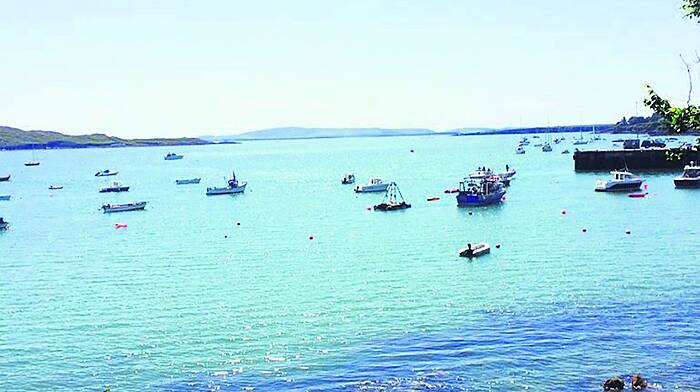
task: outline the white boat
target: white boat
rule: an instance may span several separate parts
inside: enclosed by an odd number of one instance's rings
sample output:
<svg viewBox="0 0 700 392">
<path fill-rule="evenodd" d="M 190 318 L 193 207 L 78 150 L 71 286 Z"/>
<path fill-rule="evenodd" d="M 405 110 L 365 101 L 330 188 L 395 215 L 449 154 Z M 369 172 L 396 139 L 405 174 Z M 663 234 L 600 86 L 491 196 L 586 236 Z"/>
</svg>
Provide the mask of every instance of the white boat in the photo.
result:
<svg viewBox="0 0 700 392">
<path fill-rule="evenodd" d="M 546 141 L 542 147 L 542 151 L 545 152 L 551 152 L 552 150 L 552 149 L 551 145 L 547 142 Z"/>
<path fill-rule="evenodd" d="M 99 190 L 100 193 L 123 192 L 125 192 L 129 191 L 130 187 L 122 184 L 120 182 L 114 181 L 111 186 L 104 187 Z"/>
<path fill-rule="evenodd" d="M 178 160 L 183 158 L 184 156 L 173 153 L 169 153 L 163 158 L 166 160 Z"/>
<path fill-rule="evenodd" d="M 513 178 L 516 174 L 516 170 L 506 165 L 506 171 L 498 174 L 498 176 L 502 178 L 503 179 L 509 180 Z"/>
<path fill-rule="evenodd" d="M 473 246 L 469 243 L 466 247 L 459 250 L 459 257 L 475 258 L 490 253 L 490 245 L 487 243 L 478 243 Z"/>
<path fill-rule="evenodd" d="M 599 192 L 618 191 L 623 191 L 638 190 L 645 180 L 641 177 L 633 174 L 627 171 L 611 171 L 610 174 L 614 177 L 609 180 L 599 180 L 596 184 L 595 191 Z"/>
<path fill-rule="evenodd" d="M 140 210 L 144 210 L 147 202 L 134 202 L 136 203 L 120 204 L 106 204 L 101 207 L 104 213 L 110 213 L 130 211 Z"/>
<path fill-rule="evenodd" d="M 516 150 L 516 154 L 525 154 L 525 149 L 521 146 L 519 146 Z"/>
<path fill-rule="evenodd" d="M 389 183 L 385 183 L 379 178 L 373 178 L 369 180 L 368 184 L 360 186 L 359 185 L 354 188 L 354 191 L 358 193 L 379 192 L 385 192 L 389 186 Z"/>
<path fill-rule="evenodd" d="M 97 172 L 97 173 L 94 175 L 98 177 L 109 176 L 113 176 L 118 174 L 120 172 L 116 171 L 111 171 L 108 169 L 104 170 L 102 170 Z"/>
<path fill-rule="evenodd" d="M 477 170 L 469 174 L 468 178 L 473 179 L 480 179 L 493 176 L 494 175 L 493 171 L 489 168 L 483 167 L 479 167 Z"/>
<path fill-rule="evenodd" d="M 690 162 L 690 164 L 684 167 L 684 171 L 682 175 L 674 178 L 674 184 L 676 188 L 700 188 L 700 166 L 694 163 L 695 162 Z"/>
<path fill-rule="evenodd" d="M 354 174 L 347 174 L 342 178 L 341 183 L 344 184 L 352 184 L 355 182 L 355 178 Z"/>
<path fill-rule="evenodd" d="M 228 180 L 228 187 L 208 187 L 206 191 L 206 195 L 221 195 L 242 193 L 244 192 L 247 184 L 246 182 L 239 183 L 233 171 L 232 178 Z"/>
<path fill-rule="evenodd" d="M 184 179 L 176 180 L 176 184 L 178 185 L 193 184 L 199 184 L 201 180 L 201 178 L 193 178 L 191 179 Z"/>
<path fill-rule="evenodd" d="M 0 201 L 9 201 L 11 199 L 11 195 L 0 195 Z"/>
</svg>

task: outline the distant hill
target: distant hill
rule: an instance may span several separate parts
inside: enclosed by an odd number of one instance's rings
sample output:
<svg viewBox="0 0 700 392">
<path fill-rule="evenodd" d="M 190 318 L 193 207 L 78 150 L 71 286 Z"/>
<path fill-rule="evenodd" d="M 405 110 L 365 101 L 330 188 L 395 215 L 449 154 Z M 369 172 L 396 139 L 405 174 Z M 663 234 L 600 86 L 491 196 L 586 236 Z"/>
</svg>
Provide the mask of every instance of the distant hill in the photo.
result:
<svg viewBox="0 0 700 392">
<path fill-rule="evenodd" d="M 612 129 L 613 125 L 609 124 L 593 124 L 591 125 L 580 125 L 564 126 L 542 127 L 512 128 L 491 129 L 489 128 L 463 128 L 449 131 L 449 133 L 458 136 L 492 135 L 517 134 L 534 134 L 557 133 L 586 132 L 590 132 L 594 130 L 597 132 L 608 132 Z"/>
<path fill-rule="evenodd" d="M 237 135 L 219 136 L 201 136 L 202 139 L 212 142 L 222 142 L 246 140 L 298 139 L 325 138 L 367 137 L 405 136 L 426 135 L 436 134 L 435 131 L 428 129 L 396 129 L 374 128 L 314 128 L 292 127 L 282 127 L 248 132 Z"/>
<path fill-rule="evenodd" d="M 210 144 L 207 141 L 196 138 L 182 138 L 170 139 L 164 138 L 142 139 L 124 139 L 105 135 L 98 133 L 87 135 L 66 135 L 58 132 L 37 130 L 27 131 L 16 128 L 4 126 L 0 126 L 0 149 L 34 149 L 57 148 L 74 148 L 107 147 L 148 146 L 191 145 L 195 145 Z"/>
</svg>

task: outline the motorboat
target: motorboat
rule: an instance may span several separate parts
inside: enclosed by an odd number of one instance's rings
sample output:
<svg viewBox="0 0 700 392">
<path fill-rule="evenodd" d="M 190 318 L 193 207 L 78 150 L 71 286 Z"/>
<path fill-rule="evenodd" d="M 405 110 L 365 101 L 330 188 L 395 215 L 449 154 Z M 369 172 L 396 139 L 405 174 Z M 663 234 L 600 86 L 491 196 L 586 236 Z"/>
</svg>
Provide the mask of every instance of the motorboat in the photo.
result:
<svg viewBox="0 0 700 392">
<path fill-rule="evenodd" d="M 201 178 L 194 178 L 190 179 L 180 179 L 175 181 L 177 185 L 195 184 L 199 184 L 201 180 Z"/>
<path fill-rule="evenodd" d="M 472 179 L 465 179 L 465 181 L 460 182 L 460 190 L 456 197 L 457 201 L 459 207 L 482 206 L 500 203 L 506 191 L 502 182 L 489 179 L 482 179 L 479 181 Z"/>
<path fill-rule="evenodd" d="M 11 195 L 0 195 L 0 201 L 9 201 L 11 199 Z"/>
<path fill-rule="evenodd" d="M 467 244 L 467 247 L 463 248 L 459 250 L 459 257 L 474 258 L 479 257 L 490 253 L 490 245 L 487 243 L 478 243 L 472 246 L 472 244 Z"/>
<path fill-rule="evenodd" d="M 599 192 L 618 191 L 624 191 L 639 190 L 645 179 L 642 178 L 627 171 L 611 171 L 610 174 L 614 177 L 609 180 L 599 180 L 596 184 L 595 191 Z"/>
<path fill-rule="evenodd" d="M 178 160 L 183 158 L 184 156 L 173 153 L 169 153 L 163 158 L 166 160 Z"/>
<path fill-rule="evenodd" d="M 23 164 L 26 166 L 39 166 L 40 164 L 40 162 L 38 161 L 30 161 Z"/>
<path fill-rule="evenodd" d="M 690 164 L 684 167 L 684 171 L 682 175 L 674 178 L 674 184 L 676 188 L 700 188 L 700 166 L 694 163 L 695 162 L 690 162 Z"/>
<path fill-rule="evenodd" d="M 354 188 L 354 191 L 357 193 L 382 192 L 386 192 L 390 184 L 389 183 L 385 183 L 379 178 L 373 178 L 369 180 L 368 184 L 364 185 L 359 185 Z"/>
<path fill-rule="evenodd" d="M 355 178 L 354 174 L 347 174 L 342 178 L 341 183 L 344 184 L 352 184 L 355 182 Z"/>
<path fill-rule="evenodd" d="M 104 187 L 99 190 L 100 193 L 121 192 L 125 192 L 129 191 L 130 187 L 124 185 L 119 182 L 115 181 L 110 186 Z"/>
<path fill-rule="evenodd" d="M 61 185 L 51 185 L 50 187 L 49 185 L 49 190 L 59 190 L 63 189 L 63 186 Z"/>
<path fill-rule="evenodd" d="M 512 179 L 516 174 L 516 170 L 512 168 L 508 165 L 506 165 L 506 171 L 498 174 L 499 177 L 503 179 Z"/>
<path fill-rule="evenodd" d="M 104 213 L 110 213 L 131 211 L 144 210 L 146 206 L 147 202 L 134 202 L 136 203 L 118 204 L 106 204 L 101 207 Z"/>
<path fill-rule="evenodd" d="M 487 177 L 493 176 L 494 175 L 493 171 L 489 168 L 484 167 L 480 167 L 475 171 L 471 173 L 467 176 L 471 179 L 481 179 Z"/>
<path fill-rule="evenodd" d="M 116 171 L 111 171 L 108 169 L 104 170 L 102 170 L 97 172 L 95 175 L 96 177 L 113 176 L 118 174 L 120 172 Z"/>
<path fill-rule="evenodd" d="M 516 154 L 525 154 L 525 149 L 521 146 L 519 146 L 516 150 Z"/>
<path fill-rule="evenodd" d="M 548 142 L 545 142 L 542 147 L 542 151 L 545 152 L 551 152 L 553 150 L 551 146 Z"/>
<path fill-rule="evenodd" d="M 206 191 L 206 195 L 221 195 L 242 193 L 244 192 L 247 184 L 246 182 L 241 182 L 239 183 L 236 177 L 235 172 L 232 173 L 232 178 L 227 181 L 228 185 L 227 187 L 208 187 Z"/>
<path fill-rule="evenodd" d="M 411 208 L 411 204 L 406 203 L 398 187 L 395 182 L 391 182 L 388 187 L 385 194 L 384 199 L 381 204 L 374 205 L 373 209 L 381 211 L 389 211 L 400 210 L 404 209 Z"/>
<path fill-rule="evenodd" d="M 5 221 L 3 217 L 0 217 L 0 230 L 7 230 L 9 227 L 9 222 Z"/>
<path fill-rule="evenodd" d="M 8 176 L 0 176 L 0 182 L 5 182 L 10 181 L 11 175 L 6 175 Z"/>
</svg>

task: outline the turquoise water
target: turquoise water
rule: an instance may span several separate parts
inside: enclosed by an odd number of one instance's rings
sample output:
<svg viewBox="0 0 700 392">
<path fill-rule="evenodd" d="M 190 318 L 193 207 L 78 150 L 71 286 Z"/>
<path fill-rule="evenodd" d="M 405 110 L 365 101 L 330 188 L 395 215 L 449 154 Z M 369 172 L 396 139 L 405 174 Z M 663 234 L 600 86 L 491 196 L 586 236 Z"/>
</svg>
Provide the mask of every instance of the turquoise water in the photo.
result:
<svg viewBox="0 0 700 392">
<path fill-rule="evenodd" d="M 186 159 L 164 162 L 165 148 L 141 148 L 40 151 L 40 167 L 23 167 L 31 152 L 0 152 L 0 174 L 12 173 L 11 183 L 0 183 L 0 194 L 12 194 L 12 201 L 0 203 L 0 212 L 13 226 L 0 235 L 0 390 L 96 391 L 109 384 L 113 391 L 239 390 L 245 386 L 261 390 L 465 390 L 469 391 L 564 390 L 598 391 L 605 377 L 641 372 L 666 389 L 700 390 L 700 276 L 698 207 L 700 191 L 673 189 L 672 173 L 647 173 L 650 197 L 643 199 L 593 192 L 594 182 L 606 173 L 574 173 L 572 156 L 530 149 L 526 155 L 514 155 L 517 137 L 420 137 L 251 142 L 246 144 L 176 148 Z M 480 164 L 502 169 L 507 163 L 519 171 L 502 206 L 458 210 L 454 196 L 441 194 Z M 362 184 L 372 175 L 396 181 L 412 209 L 389 213 L 367 211 L 383 197 L 377 194 L 356 195 L 339 181 L 345 172 L 354 172 Z M 205 187 L 223 185 L 232 168 L 248 185 L 245 195 L 205 197 Z M 100 194 L 96 191 L 113 178 L 94 178 L 95 171 L 108 168 L 121 171 L 117 179 L 133 188 L 127 194 Z M 468 242 L 502 244 L 489 255 L 471 262 L 457 257 L 457 250 Z M 103 203 L 149 201 L 146 211 L 110 215 L 97 210 Z M 203 177 L 200 185 L 175 186 L 175 178 Z M 48 191 L 50 184 L 63 184 L 64 190 Z M 427 203 L 433 194 L 443 199 Z M 115 223 L 129 226 L 115 231 Z"/>
</svg>

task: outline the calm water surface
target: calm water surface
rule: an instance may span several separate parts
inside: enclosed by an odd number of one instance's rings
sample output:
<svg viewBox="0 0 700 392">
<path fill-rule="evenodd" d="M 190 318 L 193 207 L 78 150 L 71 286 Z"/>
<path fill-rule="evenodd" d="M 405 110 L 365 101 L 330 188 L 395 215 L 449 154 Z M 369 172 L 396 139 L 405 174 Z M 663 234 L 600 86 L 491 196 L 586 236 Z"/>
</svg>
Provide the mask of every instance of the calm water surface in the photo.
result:
<svg viewBox="0 0 700 392">
<path fill-rule="evenodd" d="M 491 137 L 420 137 L 251 142 L 246 144 L 176 148 L 186 159 L 164 162 L 165 149 L 141 148 L 40 151 L 40 167 L 23 167 L 31 152 L 0 152 L 0 174 L 12 173 L 11 183 L 0 183 L 0 194 L 12 194 L 12 201 L 0 203 L 0 212 L 13 226 L 0 235 L 0 390 L 96 391 L 109 384 L 113 391 L 260 390 L 454 390 L 479 391 L 560 390 L 598 391 L 605 377 L 641 372 L 668 390 L 700 390 L 700 276 L 698 208 L 700 191 L 673 189 L 672 173 L 647 173 L 650 197 L 643 199 L 593 192 L 594 182 L 606 173 L 574 173 L 572 156 L 560 154 L 563 144 L 547 155 L 531 147 L 525 155 L 514 155 L 517 136 Z M 502 206 L 469 210 L 457 208 L 454 196 L 441 193 L 479 165 L 503 168 L 508 163 L 519 171 Z M 339 181 L 345 172 L 354 172 L 362 184 L 372 175 L 396 181 L 412 209 L 393 213 L 369 212 L 367 207 L 382 200 L 379 194 L 356 195 Z M 206 186 L 223 186 L 232 169 L 249 184 L 245 195 L 205 197 Z M 468 242 L 501 243 L 490 255 L 471 262 L 457 257 L 457 250 Z M 133 188 L 127 194 L 101 194 L 96 191 L 114 178 L 95 178 L 94 172 L 107 168 L 121 171 L 117 179 Z M 108 215 L 97 210 L 104 203 L 142 201 L 149 201 L 147 211 Z M 175 186 L 175 178 L 203 177 L 200 185 Z M 50 184 L 65 185 L 62 191 L 48 191 Z M 115 223 L 128 224 L 128 229 L 114 230 Z M 426 202 L 434 194 L 443 200 Z"/>
</svg>

